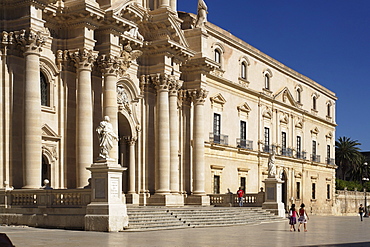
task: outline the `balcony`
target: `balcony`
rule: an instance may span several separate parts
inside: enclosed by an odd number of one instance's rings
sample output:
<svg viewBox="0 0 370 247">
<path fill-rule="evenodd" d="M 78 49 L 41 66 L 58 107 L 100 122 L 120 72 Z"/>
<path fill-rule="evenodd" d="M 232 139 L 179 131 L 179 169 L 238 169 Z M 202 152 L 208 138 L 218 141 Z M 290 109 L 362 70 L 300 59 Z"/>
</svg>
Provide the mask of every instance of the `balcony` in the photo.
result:
<svg viewBox="0 0 370 247">
<path fill-rule="evenodd" d="M 212 131 L 209 136 L 209 140 L 211 143 L 215 143 L 219 144 L 228 145 L 228 135 L 218 134 L 214 134 Z"/>
<path fill-rule="evenodd" d="M 301 159 L 306 160 L 307 158 L 306 159 L 307 153 L 305 152 L 296 152 L 296 157 L 297 159 Z"/>
<path fill-rule="evenodd" d="M 272 153 L 275 147 L 274 145 L 266 146 L 266 144 L 263 148 L 263 152 L 268 153 Z"/>
<path fill-rule="evenodd" d="M 253 141 L 243 139 L 239 138 L 236 139 L 237 145 L 238 148 L 242 148 L 246 149 L 253 150 Z"/>
<path fill-rule="evenodd" d="M 284 156 L 289 157 L 293 157 L 293 150 L 290 148 L 282 148 L 281 151 L 281 155 Z"/>
<path fill-rule="evenodd" d="M 320 161 L 320 155 L 318 155 L 312 154 L 311 157 L 311 161 L 319 163 Z"/>
<path fill-rule="evenodd" d="M 335 165 L 335 159 L 331 158 L 328 158 L 327 156 L 326 160 L 326 164 L 331 165 Z"/>
</svg>

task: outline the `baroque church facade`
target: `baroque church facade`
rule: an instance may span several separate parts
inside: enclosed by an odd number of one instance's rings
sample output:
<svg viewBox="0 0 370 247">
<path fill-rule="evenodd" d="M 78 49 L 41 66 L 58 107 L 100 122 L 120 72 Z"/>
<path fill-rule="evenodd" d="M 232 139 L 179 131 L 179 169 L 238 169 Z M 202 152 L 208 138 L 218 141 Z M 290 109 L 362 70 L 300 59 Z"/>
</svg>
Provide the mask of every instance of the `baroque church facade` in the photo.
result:
<svg viewBox="0 0 370 247">
<path fill-rule="evenodd" d="M 206 205 L 210 203 L 209 195 L 235 192 L 241 186 L 247 193 L 257 193 L 264 188 L 270 154 L 274 151 L 277 175 L 282 181 L 282 200 L 286 205 L 303 203 L 314 213 L 330 213 L 334 203 L 335 181 L 335 94 L 316 82 L 302 75 L 206 20 L 207 6 L 199 0 L 198 15 L 177 11 L 176 0 L 1 0 L 0 38 L 0 102 L 0 180 L 20 189 L 39 189 L 46 178 L 54 189 L 81 188 L 87 186 L 91 171 L 87 170 L 99 155 L 99 142 L 96 129 L 102 119 L 107 115 L 120 140 L 112 146 L 109 156 L 128 170 L 123 173 L 123 188 L 128 204 L 173 206 L 194 205 Z"/>
</svg>

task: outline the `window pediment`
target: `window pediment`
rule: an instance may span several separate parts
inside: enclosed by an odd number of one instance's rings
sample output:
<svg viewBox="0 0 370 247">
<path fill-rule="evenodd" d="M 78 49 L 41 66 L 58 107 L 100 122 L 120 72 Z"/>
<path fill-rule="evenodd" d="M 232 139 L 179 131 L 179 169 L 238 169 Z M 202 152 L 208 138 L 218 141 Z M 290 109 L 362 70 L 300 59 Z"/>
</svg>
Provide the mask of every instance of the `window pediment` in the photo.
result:
<svg viewBox="0 0 370 247">
<path fill-rule="evenodd" d="M 210 97 L 210 100 L 213 108 L 214 105 L 217 105 L 221 107 L 222 108 L 224 107 L 222 106 L 226 103 L 226 99 L 222 96 L 223 95 L 219 93 L 212 97 Z"/>
<path fill-rule="evenodd" d="M 237 109 L 239 113 L 239 114 L 241 113 L 245 113 L 248 117 L 248 115 L 251 110 L 251 109 L 247 103 L 245 101 L 245 103 L 238 106 Z"/>
<path fill-rule="evenodd" d="M 273 98 L 279 101 L 290 105 L 296 107 L 298 107 L 297 103 L 294 99 L 291 93 L 287 87 L 285 87 L 277 93 Z"/>
<path fill-rule="evenodd" d="M 46 140 L 52 140 L 57 141 L 55 140 L 60 140 L 61 137 L 54 132 L 52 128 L 46 124 L 45 123 L 42 127 L 42 138 Z"/>
</svg>

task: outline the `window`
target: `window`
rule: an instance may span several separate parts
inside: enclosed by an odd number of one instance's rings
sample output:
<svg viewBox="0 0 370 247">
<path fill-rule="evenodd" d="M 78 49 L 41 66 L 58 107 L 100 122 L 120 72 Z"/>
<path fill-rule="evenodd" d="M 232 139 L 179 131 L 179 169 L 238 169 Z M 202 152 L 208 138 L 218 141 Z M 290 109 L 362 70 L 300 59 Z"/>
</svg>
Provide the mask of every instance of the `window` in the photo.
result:
<svg viewBox="0 0 370 247">
<path fill-rule="evenodd" d="M 45 73 L 40 72 L 40 80 L 41 98 L 41 105 L 44 106 L 50 106 L 49 93 L 49 84 L 45 75 L 43 74 Z"/>
<path fill-rule="evenodd" d="M 221 53 L 217 48 L 215 51 L 215 62 L 217 63 L 221 63 Z"/>
<path fill-rule="evenodd" d="M 316 156 L 316 142 L 314 139 L 312 142 L 312 155 L 315 156 Z"/>
<path fill-rule="evenodd" d="M 317 110 L 317 100 L 315 96 L 312 98 L 312 108 L 313 110 Z"/>
<path fill-rule="evenodd" d="M 246 79 L 247 75 L 247 66 L 245 62 L 244 61 L 241 65 L 241 77 L 242 79 Z"/>
<path fill-rule="evenodd" d="M 268 127 L 265 127 L 264 130 L 264 142 L 265 150 L 267 150 L 268 152 L 269 146 L 269 132 L 270 132 Z"/>
<path fill-rule="evenodd" d="M 297 144 L 296 148 L 297 154 L 300 154 L 301 152 L 301 136 L 297 136 Z"/>
<path fill-rule="evenodd" d="M 327 106 L 327 116 L 330 117 L 331 117 L 331 106 L 329 103 Z"/>
<path fill-rule="evenodd" d="M 214 175 L 214 194 L 220 194 L 220 176 L 218 175 Z"/>
<path fill-rule="evenodd" d="M 282 132 L 282 150 L 285 151 L 286 151 L 287 143 L 287 136 L 286 132 Z"/>
<path fill-rule="evenodd" d="M 330 159 L 331 157 L 331 149 L 330 145 L 327 145 L 327 158 Z"/>
<path fill-rule="evenodd" d="M 246 140 L 246 122 L 244 121 L 240 121 L 240 139 L 242 140 Z"/>
<path fill-rule="evenodd" d="M 296 199 L 300 199 L 300 182 L 296 182 Z"/>
<path fill-rule="evenodd" d="M 331 198 L 330 188 L 330 184 L 327 184 L 327 199 L 330 200 Z"/>
<path fill-rule="evenodd" d="M 270 90 L 270 76 L 267 74 L 265 74 L 265 89 Z"/>
<path fill-rule="evenodd" d="M 316 199 L 316 183 L 312 183 L 312 199 Z"/>
<path fill-rule="evenodd" d="M 240 180 L 240 186 L 243 191 L 246 192 L 246 177 L 241 177 Z"/>
<path fill-rule="evenodd" d="M 301 103 L 301 89 L 298 88 L 297 91 L 297 102 L 300 103 Z"/>
<path fill-rule="evenodd" d="M 216 113 L 214 113 L 214 121 L 213 126 L 214 142 L 216 143 L 220 143 L 220 138 L 221 130 L 220 132 L 221 126 L 221 115 Z"/>
</svg>

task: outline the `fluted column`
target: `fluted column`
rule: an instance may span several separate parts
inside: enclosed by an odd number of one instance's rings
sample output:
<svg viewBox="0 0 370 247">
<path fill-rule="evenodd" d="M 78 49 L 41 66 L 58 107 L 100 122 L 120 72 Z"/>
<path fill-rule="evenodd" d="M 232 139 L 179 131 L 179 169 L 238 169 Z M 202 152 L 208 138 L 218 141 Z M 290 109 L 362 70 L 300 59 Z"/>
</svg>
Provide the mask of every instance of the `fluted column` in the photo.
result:
<svg viewBox="0 0 370 247">
<path fill-rule="evenodd" d="M 83 50 L 70 51 L 70 57 L 75 63 L 77 70 L 77 137 L 77 153 L 76 157 L 77 173 L 77 187 L 83 187 L 87 184 L 90 173 L 86 168 L 92 164 L 93 160 L 93 133 L 96 133 L 93 129 L 93 106 L 92 97 L 91 74 L 93 63 L 97 57 L 97 53 L 91 50 L 83 49 Z"/>
<path fill-rule="evenodd" d="M 43 45 L 42 37 L 32 31 L 31 31 L 17 41 L 21 44 L 25 51 L 24 53 L 25 57 L 25 74 L 24 117 L 24 141 L 25 145 L 24 154 L 24 171 L 23 169 L 24 184 L 23 188 L 40 188 L 41 184 L 41 140 L 41 103 L 40 80 L 40 54 L 42 43 Z"/>
<path fill-rule="evenodd" d="M 193 147 L 193 195 L 205 195 L 205 176 L 204 145 L 204 103 L 207 96 L 208 92 L 203 89 L 196 90 L 192 90 L 191 95 L 193 100 L 194 108 L 193 140 L 194 142 Z"/>
<path fill-rule="evenodd" d="M 138 140 L 134 137 L 127 137 L 126 140 L 129 146 L 129 189 L 128 194 L 132 194 L 136 193 L 136 161 L 135 150 L 136 140 Z"/>
<path fill-rule="evenodd" d="M 170 84 L 169 99 L 169 109 L 170 117 L 169 115 L 170 125 L 170 188 L 171 192 L 176 194 L 180 192 L 179 185 L 179 159 L 178 155 L 179 149 L 179 127 L 178 104 L 178 94 L 179 90 L 182 85 L 182 81 L 176 80 Z"/>
<path fill-rule="evenodd" d="M 169 115 L 169 88 L 170 80 L 169 76 L 165 75 L 156 75 L 152 76 L 152 80 L 157 90 L 157 122 L 156 141 L 157 139 L 156 148 L 156 173 L 155 190 L 156 194 L 170 194 L 170 148 Z"/>
<path fill-rule="evenodd" d="M 111 125 L 112 123 L 114 133 L 118 133 L 118 119 L 117 114 L 118 110 L 117 101 L 117 74 L 120 68 L 117 58 L 109 55 L 105 55 L 99 58 L 99 65 L 101 69 L 102 73 L 104 77 L 103 103 L 103 116 L 109 116 Z M 118 160 L 118 142 L 113 142 L 113 146 L 109 154 L 110 158 L 116 161 Z"/>
</svg>

